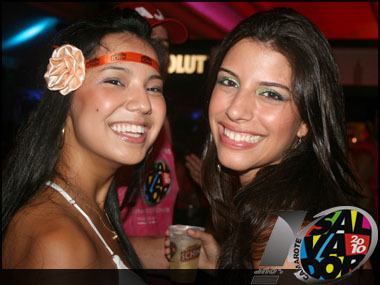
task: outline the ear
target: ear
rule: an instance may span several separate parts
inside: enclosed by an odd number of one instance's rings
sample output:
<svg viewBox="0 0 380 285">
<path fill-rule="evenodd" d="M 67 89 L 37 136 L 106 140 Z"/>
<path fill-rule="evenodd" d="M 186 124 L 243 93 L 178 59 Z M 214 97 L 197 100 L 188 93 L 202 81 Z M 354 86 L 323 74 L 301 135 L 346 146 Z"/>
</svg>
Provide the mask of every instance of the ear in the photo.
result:
<svg viewBox="0 0 380 285">
<path fill-rule="evenodd" d="M 297 137 L 301 138 L 302 137 L 306 136 L 308 132 L 308 128 L 306 124 L 307 123 L 301 122 L 301 124 L 297 132 Z"/>
</svg>

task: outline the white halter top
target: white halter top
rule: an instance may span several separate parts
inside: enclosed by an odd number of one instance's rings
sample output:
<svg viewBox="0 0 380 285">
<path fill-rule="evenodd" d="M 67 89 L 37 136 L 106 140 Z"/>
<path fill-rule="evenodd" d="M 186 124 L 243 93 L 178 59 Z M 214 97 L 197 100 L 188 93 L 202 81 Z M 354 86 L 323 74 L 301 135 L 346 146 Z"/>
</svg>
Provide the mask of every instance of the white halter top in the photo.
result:
<svg viewBox="0 0 380 285">
<path fill-rule="evenodd" d="M 119 269 L 129 269 L 123 262 L 120 257 L 113 252 L 99 232 L 89 217 L 76 203 L 67 192 L 64 191 L 61 187 L 54 183 L 50 181 L 49 181 L 45 184 L 51 187 L 57 191 L 71 204 L 81 213 L 88 222 L 98 236 L 105 246 L 111 255 L 114 263 L 116 264 L 118 270 Z"/>
</svg>

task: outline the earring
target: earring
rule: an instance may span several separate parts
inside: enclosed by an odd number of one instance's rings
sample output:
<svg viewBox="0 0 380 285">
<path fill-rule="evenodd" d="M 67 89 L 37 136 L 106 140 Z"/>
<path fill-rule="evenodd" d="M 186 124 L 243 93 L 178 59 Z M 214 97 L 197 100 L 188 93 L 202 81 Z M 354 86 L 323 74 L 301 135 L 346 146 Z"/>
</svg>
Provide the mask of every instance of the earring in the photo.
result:
<svg viewBox="0 0 380 285">
<path fill-rule="evenodd" d="M 63 127 L 61 131 L 62 135 L 61 143 L 60 144 L 59 148 L 61 149 L 63 147 L 64 141 L 65 127 Z"/>
<path fill-rule="evenodd" d="M 294 148 L 298 147 L 298 144 L 299 146 L 302 141 L 302 137 L 298 137 L 298 140 L 294 146 Z"/>
<path fill-rule="evenodd" d="M 221 166 L 219 162 L 217 164 L 217 169 L 220 174 L 221 171 Z"/>
</svg>

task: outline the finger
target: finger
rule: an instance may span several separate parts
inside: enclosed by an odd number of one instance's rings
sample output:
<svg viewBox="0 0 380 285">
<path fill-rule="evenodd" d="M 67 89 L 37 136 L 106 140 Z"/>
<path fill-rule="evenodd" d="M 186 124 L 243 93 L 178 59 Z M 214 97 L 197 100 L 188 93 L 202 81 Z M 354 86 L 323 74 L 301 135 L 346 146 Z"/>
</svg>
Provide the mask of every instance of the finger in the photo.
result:
<svg viewBox="0 0 380 285">
<path fill-rule="evenodd" d="M 199 168 L 190 161 L 187 161 L 185 164 L 188 169 L 191 170 L 197 170 L 195 169 Z"/>
<path fill-rule="evenodd" d="M 193 179 L 195 180 L 199 178 L 200 177 L 200 173 L 196 171 L 189 169 L 190 174 Z"/>
<path fill-rule="evenodd" d="M 199 175 L 200 171 L 200 168 L 197 167 L 190 164 L 187 164 L 186 162 L 186 166 L 192 174 L 197 175 Z"/>
<path fill-rule="evenodd" d="M 201 160 L 199 159 L 195 156 L 196 157 L 190 156 L 192 157 L 188 157 L 190 158 L 186 160 L 188 163 L 192 165 L 192 167 L 196 168 L 200 168 L 201 166 Z"/>
<path fill-rule="evenodd" d="M 190 155 L 192 156 L 193 160 L 197 162 L 197 164 L 201 164 L 202 161 L 203 160 L 196 155 L 194 154 Z"/>
<path fill-rule="evenodd" d="M 193 163 L 199 166 L 202 164 L 202 159 L 197 156 L 194 154 L 191 155 L 191 161 L 192 159 Z"/>
<path fill-rule="evenodd" d="M 191 178 L 196 182 L 199 184 L 200 184 L 200 175 L 199 173 L 195 173 L 192 171 L 190 171 Z"/>
<path fill-rule="evenodd" d="M 185 165 L 191 172 L 193 169 L 193 167 L 191 163 L 187 161 L 185 164 Z"/>
<path fill-rule="evenodd" d="M 208 233 L 204 232 L 200 230 L 193 229 L 189 229 L 188 231 L 187 229 L 187 234 L 191 237 L 199 239 L 204 243 L 204 245 L 210 244 L 214 242 L 215 241 L 212 235 Z"/>
<path fill-rule="evenodd" d="M 192 177 L 199 177 L 200 175 L 199 171 L 191 169 L 189 169 L 190 173 Z"/>
<path fill-rule="evenodd" d="M 200 164 L 197 161 L 190 157 L 191 158 L 187 158 L 186 160 L 186 164 L 192 168 L 196 169 L 199 168 L 200 168 Z"/>
</svg>

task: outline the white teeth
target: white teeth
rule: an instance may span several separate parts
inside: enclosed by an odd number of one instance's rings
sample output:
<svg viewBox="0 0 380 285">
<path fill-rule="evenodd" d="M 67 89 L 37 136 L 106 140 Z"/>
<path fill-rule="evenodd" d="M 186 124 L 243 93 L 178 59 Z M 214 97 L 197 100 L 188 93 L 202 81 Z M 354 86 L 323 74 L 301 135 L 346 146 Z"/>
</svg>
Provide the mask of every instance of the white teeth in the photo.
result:
<svg viewBox="0 0 380 285">
<path fill-rule="evenodd" d="M 128 124 L 123 124 L 119 123 L 121 124 L 113 124 L 111 127 L 111 129 L 117 132 L 121 132 L 133 137 L 138 137 L 145 132 L 145 128 L 143 126 Z M 127 132 L 129 133 L 126 133 Z"/>
<path fill-rule="evenodd" d="M 255 143 L 261 140 L 262 138 L 262 136 L 254 136 L 246 134 L 242 134 L 236 133 L 232 131 L 225 128 L 224 129 L 224 135 L 228 137 L 229 139 L 234 140 L 237 142 L 241 142 L 242 141 L 250 143 Z"/>
<path fill-rule="evenodd" d="M 124 134 L 131 137 L 135 137 L 136 138 L 141 136 L 141 134 L 128 133 Z"/>
</svg>

